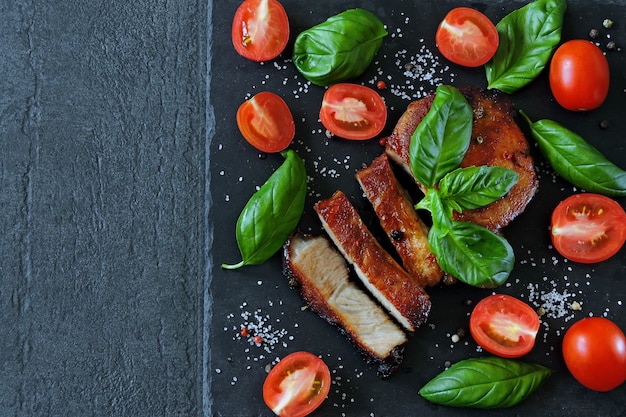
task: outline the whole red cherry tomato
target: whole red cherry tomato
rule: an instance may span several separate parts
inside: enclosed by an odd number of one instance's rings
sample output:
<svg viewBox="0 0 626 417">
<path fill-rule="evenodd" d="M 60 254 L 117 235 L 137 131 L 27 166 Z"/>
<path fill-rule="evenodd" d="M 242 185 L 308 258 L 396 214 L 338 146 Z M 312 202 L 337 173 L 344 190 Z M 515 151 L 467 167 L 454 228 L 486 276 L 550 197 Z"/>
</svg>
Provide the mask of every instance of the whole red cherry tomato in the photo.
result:
<svg viewBox="0 0 626 417">
<path fill-rule="evenodd" d="M 597 317 L 583 319 L 575 323 L 566 331 L 563 341 L 563 356 L 568 369 L 581 384 L 595 391 L 609 391 L 621 385 L 626 379 L 626 337 L 621 329 L 613 322 L 605 318 Z"/>
<path fill-rule="evenodd" d="M 585 40 L 571 40 L 561 45 L 554 54 L 549 68 L 549 82 L 554 97 L 561 106 L 569 110 L 578 111 L 592 110 L 598 107 L 605 101 L 609 90 L 610 74 L 608 62 L 602 51 L 592 42 Z"/>
</svg>

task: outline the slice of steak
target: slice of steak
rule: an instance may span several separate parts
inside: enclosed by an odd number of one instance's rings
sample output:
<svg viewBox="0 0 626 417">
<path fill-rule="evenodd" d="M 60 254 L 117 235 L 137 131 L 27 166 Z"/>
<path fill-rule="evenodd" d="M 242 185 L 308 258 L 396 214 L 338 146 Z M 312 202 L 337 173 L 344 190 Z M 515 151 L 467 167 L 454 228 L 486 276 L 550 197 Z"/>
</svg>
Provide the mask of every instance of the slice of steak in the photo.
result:
<svg viewBox="0 0 626 417">
<path fill-rule="evenodd" d="M 533 160 L 530 154 L 528 142 L 512 117 L 513 104 L 509 97 L 498 91 L 486 91 L 476 87 L 459 88 L 473 109 L 474 119 L 470 146 L 461 164 L 462 167 L 487 165 L 504 167 L 516 171 L 519 175 L 518 183 L 502 198 L 482 208 L 456 213 L 456 220 L 473 222 L 495 231 L 505 226 L 524 210 L 539 188 Z M 434 92 L 421 99 L 412 102 L 399 120 L 391 135 L 386 139 L 386 151 L 391 158 L 400 164 L 411 174 L 409 151 L 411 137 L 416 128 L 431 108 L 435 96 Z"/>
<path fill-rule="evenodd" d="M 380 244 L 364 224 L 358 213 L 343 192 L 338 191 L 330 198 L 316 203 L 315 208 L 326 231 L 347 260 L 354 268 L 356 273 L 370 293 L 377 299 L 404 328 L 411 332 L 425 322 L 431 307 L 430 299 L 421 286 L 395 261 L 391 255 L 382 248 Z"/>
<path fill-rule="evenodd" d="M 386 154 L 382 154 L 378 157 L 368 166 L 356 174 L 357 179 L 374 209 L 383 228 L 389 237 L 402 261 L 404 269 L 422 286 L 432 286 L 438 284 L 443 277 L 443 273 L 435 257 L 430 250 L 428 239 L 429 228 L 419 217 L 407 192 L 398 182 Z"/>
<path fill-rule="evenodd" d="M 321 317 L 341 330 L 365 357 L 368 361 L 378 364 L 378 375 L 384 379 L 396 370 L 402 361 L 404 346 L 407 341 L 405 333 L 386 313 L 383 309 L 349 278 L 349 270 L 345 260 L 330 244 L 324 236 L 315 237 L 301 234 L 293 234 L 285 244 L 283 260 L 284 272 L 310 308 Z"/>
</svg>

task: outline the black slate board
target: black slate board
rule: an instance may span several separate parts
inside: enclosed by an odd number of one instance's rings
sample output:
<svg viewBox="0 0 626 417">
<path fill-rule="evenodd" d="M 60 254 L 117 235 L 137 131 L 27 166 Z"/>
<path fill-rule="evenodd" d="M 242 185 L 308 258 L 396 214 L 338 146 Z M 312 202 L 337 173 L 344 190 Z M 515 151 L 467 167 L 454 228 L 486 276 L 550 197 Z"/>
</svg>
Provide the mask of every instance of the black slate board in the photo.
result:
<svg viewBox="0 0 626 417">
<path fill-rule="evenodd" d="M 516 409 L 486 413 L 435 407 L 416 396 L 417 389 L 449 362 L 480 354 L 469 337 L 453 345 L 448 335 L 466 324 L 468 309 L 462 301 L 480 299 L 487 292 L 460 287 L 433 290 L 432 327 L 424 327 L 410 341 L 403 369 L 388 381 L 380 381 L 339 333 L 311 313 L 301 311 L 301 302 L 281 276 L 278 256 L 261 266 L 226 272 L 218 265 L 238 260 L 233 226 L 244 202 L 281 162 L 277 155 L 263 159 L 243 141 L 233 120 L 236 109 L 249 93 L 266 89 L 282 93 L 296 116 L 298 140 L 293 146 L 304 156 L 313 179 L 302 229 L 319 230 L 310 208 L 314 201 L 341 187 L 366 214 L 367 210 L 352 174 L 382 150 L 375 142 L 355 143 L 325 140 L 315 116 L 322 91 L 305 85 L 285 56 L 263 66 L 243 60 L 231 49 L 230 22 L 239 1 L 78 2 L 53 0 L 46 2 L 3 2 L 0 8 L 0 222 L 3 232 L 0 242 L 0 416 L 270 416 L 260 396 L 266 365 L 294 350 L 305 349 L 322 355 L 333 371 L 334 383 L 328 399 L 315 416 L 499 415 L 624 415 L 624 387 L 607 394 L 596 394 L 577 385 L 564 368 L 558 346 L 559 332 L 572 321 L 550 319 L 530 360 L 551 366 L 558 372 L 541 391 Z M 626 272 L 624 249 L 609 262 L 587 268 L 561 261 L 554 266 L 546 237 L 547 213 L 559 200 L 575 191 L 540 162 L 541 192 L 525 214 L 506 231 L 519 258 L 506 293 L 529 296 L 528 283 L 550 292 L 552 279 L 558 279 L 557 290 L 562 294 L 567 283 L 584 308 L 574 316 L 605 315 L 626 329 L 624 279 Z M 525 2 L 332 1 L 283 1 L 292 23 L 292 36 L 335 13 L 357 6 L 374 11 L 391 29 L 378 61 L 359 81 L 365 83 L 377 76 L 377 67 L 397 85 L 406 81 L 393 56 L 402 48 L 410 58 L 422 45 L 436 53 L 431 34 L 446 10 L 463 4 L 477 7 L 496 20 Z M 624 53 L 609 54 L 613 87 L 607 103 L 595 112 L 575 116 L 558 108 L 546 93 L 545 77 L 514 97 L 516 103 L 534 118 L 549 117 L 573 126 L 619 165 L 624 166 Z M 618 44 L 626 42 L 624 1 L 570 1 L 564 37 L 584 37 L 607 16 L 617 21 L 610 33 Z M 278 342 L 257 348 L 238 336 L 237 327 L 256 319 Z M 483 72 L 450 68 L 440 82 L 483 85 Z M 383 93 L 390 104 L 390 130 L 408 102 L 387 90 Z M 596 126 L 606 118 L 611 127 L 603 131 Z"/>
<path fill-rule="evenodd" d="M 532 304 L 540 302 L 538 293 L 551 294 L 582 303 L 582 311 L 551 312 L 543 318 L 536 348 L 524 359 L 551 367 L 556 371 L 547 384 L 523 404 L 508 410 L 480 411 L 434 406 L 416 395 L 419 388 L 451 363 L 470 357 L 484 356 L 468 334 L 455 345 L 449 337 L 460 328 L 466 328 L 471 308 L 463 303 L 469 299 L 474 304 L 491 291 L 470 288 L 463 285 L 428 290 L 434 304 L 428 324 L 410 338 L 402 370 L 386 381 L 377 379 L 374 367 L 367 365 L 346 339 L 335 329 L 309 311 L 302 311 L 302 301 L 282 277 L 280 255 L 264 264 L 235 271 L 222 271 L 220 264 L 240 261 L 235 239 L 235 222 L 247 199 L 283 161 L 279 155 L 261 155 L 247 144 L 236 128 L 235 113 L 242 101 L 263 90 L 279 93 L 291 108 L 296 124 L 296 139 L 292 146 L 304 158 L 310 177 L 308 202 L 299 228 L 316 234 L 322 231 L 311 206 L 341 188 L 351 199 L 368 224 L 375 228 L 374 216 L 354 178 L 354 172 L 383 152 L 377 140 L 359 143 L 326 138 L 317 115 L 324 89 L 308 84 L 290 62 L 291 47 L 297 33 L 353 6 L 368 9 L 382 19 L 390 33 L 369 70 L 355 82 L 373 86 L 374 80 L 383 79 L 389 87 L 381 92 L 390 108 L 387 135 L 410 101 L 403 96 L 417 94 L 410 86 L 430 91 L 439 83 L 486 86 L 484 69 L 461 69 L 439 57 L 433 40 L 436 26 L 450 8 L 463 5 L 478 8 L 496 21 L 527 2 L 516 1 L 472 2 L 454 1 L 327 1 L 309 2 L 284 0 L 291 26 L 291 41 L 282 57 L 262 65 L 238 57 L 230 42 L 230 21 L 240 1 L 215 2 L 213 13 L 213 32 L 210 103 L 216 121 L 210 147 L 211 220 L 214 240 L 211 255 L 209 357 L 208 368 L 211 416 L 272 416 L 262 401 L 262 386 L 268 365 L 292 351 L 306 350 L 322 356 L 330 367 L 334 382 L 327 400 L 313 416 L 513 415 L 572 416 L 598 415 L 619 416 L 626 411 L 626 385 L 606 395 L 592 392 L 577 384 L 565 369 L 560 350 L 561 336 L 573 321 L 588 315 L 605 315 L 626 329 L 625 298 L 626 248 L 605 264 L 582 266 L 567 262 L 549 247 L 549 214 L 559 201 L 577 191 L 554 174 L 534 148 L 541 189 L 525 213 L 504 231 L 515 250 L 517 263 L 508 283 L 497 291 L 517 295 Z M 545 75 L 512 97 L 515 103 L 534 119 L 551 118 L 573 128 L 622 166 L 626 166 L 625 142 L 623 136 L 626 80 L 624 51 L 608 54 L 612 72 L 611 95 L 600 110 L 578 115 L 561 109 L 552 99 Z M 592 26 L 600 30 L 603 44 L 608 34 L 619 44 L 626 41 L 625 3 L 570 1 L 562 39 L 586 38 Z M 260 346 L 238 333 L 241 326 L 248 326 L 252 335 L 258 330 L 272 340 Z M 411 78 L 403 73 L 412 57 L 423 57 L 421 76 L 414 65 Z M 612 18 L 617 24 L 609 31 L 602 27 L 603 18 Z M 611 123 L 604 131 L 597 126 L 604 118 Z M 428 71 L 435 63 L 440 65 L 429 80 Z"/>
<path fill-rule="evenodd" d="M 198 415 L 202 412 L 203 292 L 206 258 L 205 180 L 207 2 L 117 1 L 108 2 L 54 1 L 2 1 L 0 8 L 0 224 L 0 416 L 127 416 Z"/>
</svg>

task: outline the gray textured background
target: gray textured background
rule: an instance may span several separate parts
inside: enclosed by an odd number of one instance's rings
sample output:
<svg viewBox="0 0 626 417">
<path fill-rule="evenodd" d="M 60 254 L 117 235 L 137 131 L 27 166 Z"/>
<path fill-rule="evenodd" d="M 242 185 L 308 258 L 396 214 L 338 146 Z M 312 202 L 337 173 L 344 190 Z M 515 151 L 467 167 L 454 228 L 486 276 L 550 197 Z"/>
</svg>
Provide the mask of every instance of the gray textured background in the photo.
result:
<svg viewBox="0 0 626 417">
<path fill-rule="evenodd" d="M 0 231 L 0 416 L 140 416 L 200 414 L 202 400 L 202 298 L 206 242 L 205 197 L 206 89 L 207 5 L 205 1 L 4 1 L 0 3 Z"/>
</svg>

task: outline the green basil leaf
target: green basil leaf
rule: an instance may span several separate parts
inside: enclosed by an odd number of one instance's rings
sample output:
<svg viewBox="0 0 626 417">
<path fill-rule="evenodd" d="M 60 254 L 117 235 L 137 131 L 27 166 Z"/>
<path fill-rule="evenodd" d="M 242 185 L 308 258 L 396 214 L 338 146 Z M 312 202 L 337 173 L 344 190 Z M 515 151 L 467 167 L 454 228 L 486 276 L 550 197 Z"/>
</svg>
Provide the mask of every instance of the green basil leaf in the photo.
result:
<svg viewBox="0 0 626 417">
<path fill-rule="evenodd" d="M 426 188 L 433 188 L 444 175 L 458 167 L 464 156 L 470 144 L 473 119 L 473 112 L 470 105 L 462 94 L 455 88 L 451 86 L 439 86 L 436 91 L 436 95 L 431 108 L 412 135 L 410 143 L 410 158 L 411 168 L 416 179 Z"/>
<path fill-rule="evenodd" d="M 468 222 L 462 222 L 450 220 L 443 231 L 434 221 L 428 236 L 429 245 L 442 270 L 469 285 L 484 288 L 493 288 L 503 284 L 508 278 L 514 266 L 515 261 L 513 249 L 506 239 L 481 226 Z"/>
<path fill-rule="evenodd" d="M 531 129 L 531 133 L 538 145 L 541 152 L 551 165 L 557 174 L 574 185 L 587 191 L 614 197 L 626 196 L 626 171 L 612 163 L 598 150 L 587 142 L 580 136 L 556 122 L 545 119 L 533 123 L 525 113 L 520 111 L 521 116 L 528 122 Z"/>
<path fill-rule="evenodd" d="M 435 187 L 427 190 L 425 197 L 415 205 L 415 210 L 424 209 L 431 212 L 433 227 L 437 228 L 440 234 L 445 234 L 449 228 L 453 213 L 452 210 L 447 210 L 448 207 L 444 206 L 443 201 L 439 192 Z"/>
<path fill-rule="evenodd" d="M 247 265 L 253 265 L 263 263 L 278 251 L 296 227 L 303 213 L 307 189 L 307 177 L 304 162 L 292 149 L 280 153 L 286 158 L 282 164 L 250 199 L 242 211 L 237 221 L 236 234 L 237 241 L 242 257 L 242 261 L 232 265 L 222 264 L 224 269 L 234 269 Z"/>
<path fill-rule="evenodd" d="M 434 403 L 455 407 L 466 407 L 486 409 L 513 407 L 527 398 L 539 388 L 551 375 L 554 371 L 541 365 L 528 363 L 516 360 L 496 357 L 485 357 L 468 359 L 458 362 L 437 376 L 420 389 L 419 394 L 424 398 Z"/>
<path fill-rule="evenodd" d="M 474 166 L 470 167 L 457 169 L 444 176 L 439 184 L 439 189 L 445 204 L 450 205 L 456 211 L 470 210 L 485 206 L 497 200 L 502 197 L 517 183 L 518 175 L 515 171 L 505 168 L 497 166 Z"/>
<path fill-rule="evenodd" d="M 300 33 L 294 42 L 293 62 L 303 76 L 316 85 L 325 86 L 355 78 L 363 73 L 371 63 L 382 44 L 383 40 L 387 33 L 382 22 L 373 14 L 365 10 L 357 8 L 351 9 L 329 18 L 324 22 Z"/>
<path fill-rule="evenodd" d="M 525 86 L 535 79 L 545 67 L 560 41 L 564 15 L 567 7 L 566 0 L 536 0 L 504 17 L 496 26 L 499 36 L 499 46 L 493 58 L 485 66 L 489 89 L 498 89 L 506 93 L 510 94 Z"/>
</svg>

